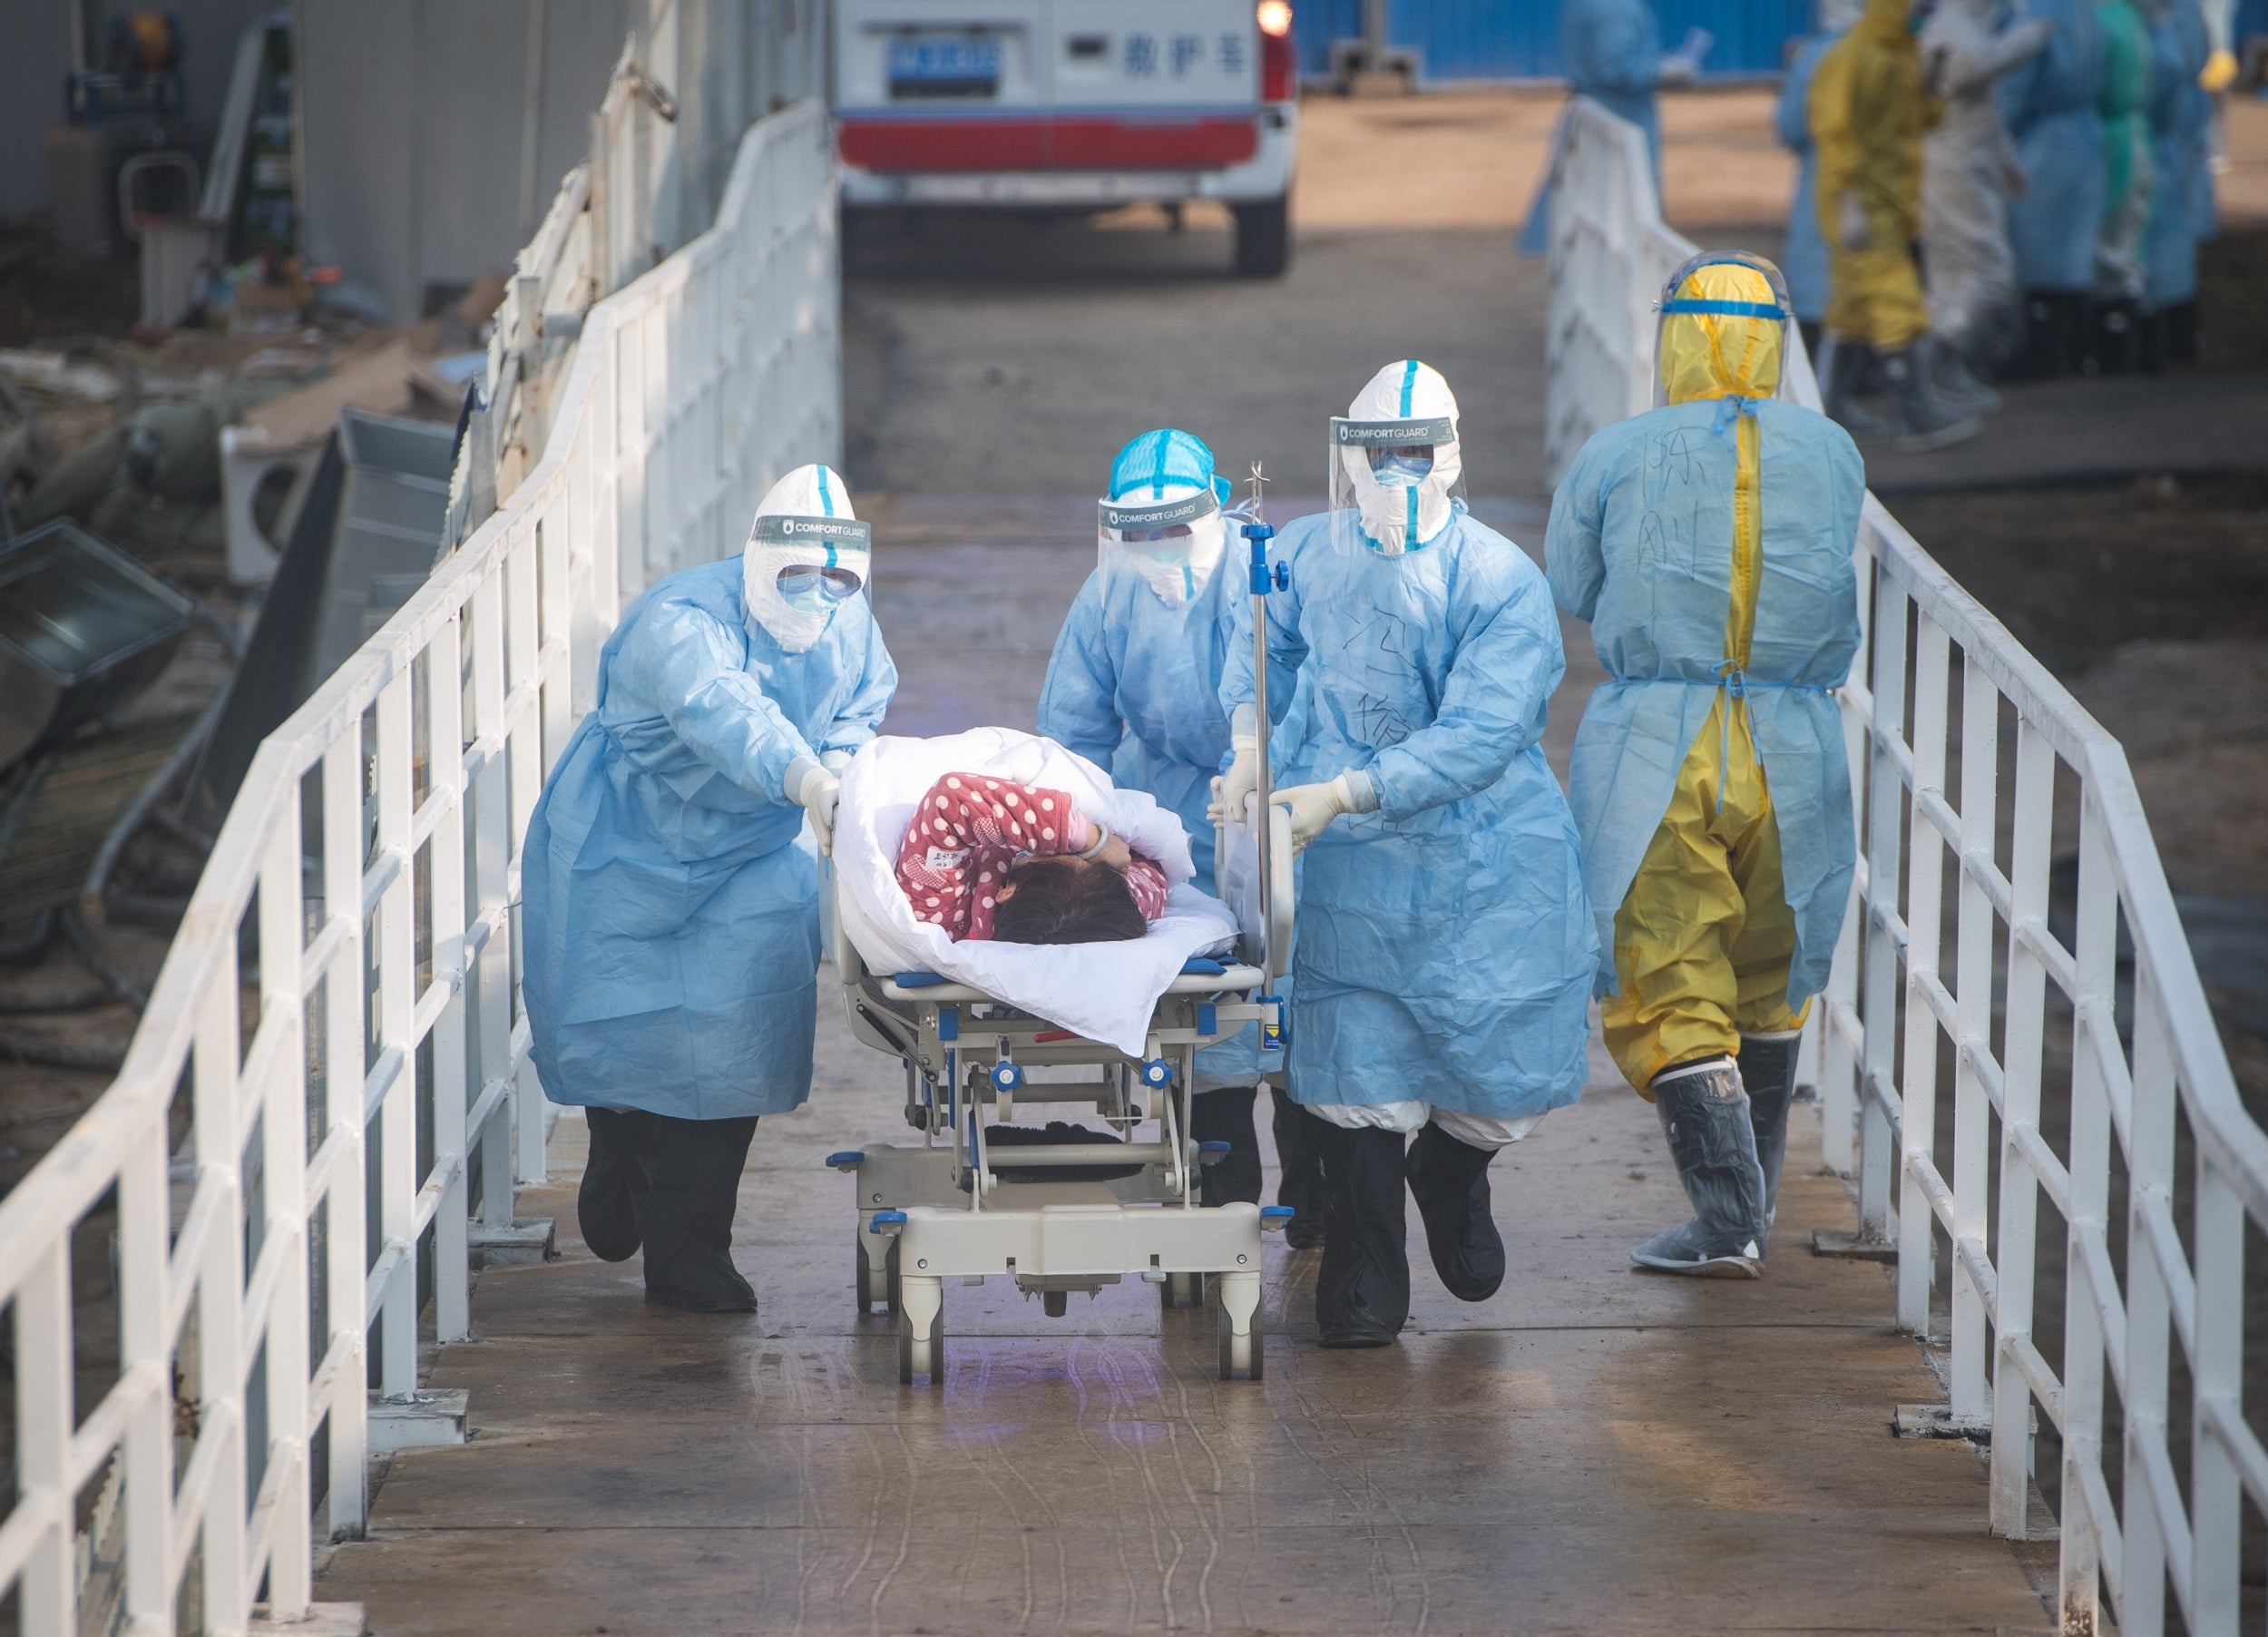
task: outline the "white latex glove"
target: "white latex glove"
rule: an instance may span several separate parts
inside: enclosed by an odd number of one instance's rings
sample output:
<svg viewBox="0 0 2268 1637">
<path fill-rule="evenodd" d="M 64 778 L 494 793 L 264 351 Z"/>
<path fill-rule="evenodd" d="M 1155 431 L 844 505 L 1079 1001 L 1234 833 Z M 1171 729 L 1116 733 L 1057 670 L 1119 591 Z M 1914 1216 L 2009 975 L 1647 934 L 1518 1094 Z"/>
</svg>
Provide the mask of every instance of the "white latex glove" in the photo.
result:
<svg viewBox="0 0 2268 1637">
<path fill-rule="evenodd" d="M 1256 790 L 1258 782 L 1258 756 L 1256 732 L 1237 732 L 1232 737 L 1233 760 L 1227 771 L 1212 781 L 1212 800 L 1207 816 L 1217 826 L 1230 818 L 1244 818 L 1248 798 Z"/>
<path fill-rule="evenodd" d="M 1839 236 L 1843 249 L 1852 251 L 1863 251 L 1872 249 L 1873 241 L 1871 222 L 1856 191 L 1846 191 L 1843 196 L 1839 217 Z"/>
<path fill-rule="evenodd" d="M 1377 805 L 1374 789 L 1366 774 L 1343 773 L 1327 782 L 1295 786 L 1274 793 L 1273 803 L 1288 810 L 1294 856 L 1303 852 L 1334 819 L 1343 815 L 1374 810 Z"/>
<path fill-rule="evenodd" d="M 819 763 L 807 760 L 800 762 L 801 772 L 791 767 L 791 776 L 786 782 L 787 794 L 807 810 L 820 853 L 831 858 L 835 821 L 839 799 L 840 778 Z"/>
<path fill-rule="evenodd" d="M 1674 88 L 1690 85 L 1697 79 L 1697 65 L 1686 57 L 1676 54 L 1663 56 L 1657 64 L 1656 84 L 1663 88 Z"/>
</svg>

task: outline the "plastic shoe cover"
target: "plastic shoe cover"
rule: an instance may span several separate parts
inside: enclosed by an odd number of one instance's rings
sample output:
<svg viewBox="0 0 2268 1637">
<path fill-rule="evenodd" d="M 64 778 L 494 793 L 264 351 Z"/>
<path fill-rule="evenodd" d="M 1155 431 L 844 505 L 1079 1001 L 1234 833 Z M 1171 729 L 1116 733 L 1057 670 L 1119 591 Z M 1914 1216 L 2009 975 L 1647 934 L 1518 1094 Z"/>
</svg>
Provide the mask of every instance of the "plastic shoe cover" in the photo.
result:
<svg viewBox="0 0 2268 1637">
<path fill-rule="evenodd" d="M 1933 391 L 1941 403 L 1955 412 L 1984 414 L 1997 411 L 2002 407 L 1999 395 L 1976 377 L 1958 350 L 1941 338 L 1933 338 L 1930 345 Z"/>
<path fill-rule="evenodd" d="M 1757 1161 L 1748 1101 L 1734 1062 L 1719 1057 L 1696 1067 L 1673 1071 L 1652 1082 L 1656 1108 L 1695 1216 L 1689 1223 L 1650 1239 L 1631 1254 L 1635 1265 L 1649 1269 L 1708 1277 L 1756 1277 L 1760 1274 L 1765 1217 L 1764 1176 Z"/>
<path fill-rule="evenodd" d="M 1411 1143 L 1404 1171 L 1425 1228 L 1428 1246 L 1435 1270 L 1453 1296 L 1469 1303 L 1485 1300 L 1500 1289 L 1506 1270 L 1505 1249 L 1493 1220 L 1487 1169 L 1495 1151 L 1464 1143 L 1429 1122 Z"/>
<path fill-rule="evenodd" d="M 1964 441 L 1982 431 L 1982 421 L 1974 415 L 1965 415 L 1938 399 L 1923 363 L 1929 343 L 1924 341 L 1882 358 L 1884 372 L 1892 388 L 1901 432 L 1898 446 L 1905 453 L 1926 452 Z"/>
<path fill-rule="evenodd" d="M 1390 1346 L 1407 1319 L 1410 1292 L 1407 1261 L 1403 1135 L 1376 1128 L 1348 1130 L 1308 1115 L 1321 1169 L 1326 1238 L 1316 1285 L 1316 1316 L 1323 1347 L 1335 1349 Z"/>
<path fill-rule="evenodd" d="M 1765 1216 L 1767 1230 L 1774 1220 L 1785 1151 L 1787 1122 L 1794 1097 L 1796 1063 L 1801 1044 L 1800 1033 L 1771 1035 L 1743 1035 L 1737 1061 L 1738 1073 L 1750 1101 L 1751 1123 L 1759 1166 L 1765 1180 Z"/>
<path fill-rule="evenodd" d="M 1691 1221 L 1652 1237 L 1631 1252 L 1633 1264 L 1647 1270 L 1709 1278 L 1761 1278 L 1763 1261 L 1758 1242 L 1751 1241 L 1742 1251 L 1711 1256 L 1701 1250 L 1696 1234 L 1696 1222 Z"/>
<path fill-rule="evenodd" d="M 577 1212 L 580 1234 L 594 1255 L 608 1262 L 624 1261 L 640 1250 L 643 1237 L 639 1220 L 638 1197 L 643 1191 L 643 1178 L 635 1151 L 640 1123 L 651 1117 L 640 1112 L 593 1106 L 585 1111 L 590 1137 L 584 1174 L 578 1191 Z"/>
</svg>

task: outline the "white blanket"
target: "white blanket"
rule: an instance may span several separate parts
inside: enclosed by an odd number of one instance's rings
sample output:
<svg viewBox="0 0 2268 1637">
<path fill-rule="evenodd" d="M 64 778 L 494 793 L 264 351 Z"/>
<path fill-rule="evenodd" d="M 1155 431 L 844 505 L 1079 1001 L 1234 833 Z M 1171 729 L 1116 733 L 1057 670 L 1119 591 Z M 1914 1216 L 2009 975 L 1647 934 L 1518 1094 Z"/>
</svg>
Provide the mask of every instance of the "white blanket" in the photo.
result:
<svg viewBox="0 0 2268 1637">
<path fill-rule="evenodd" d="M 1005 729 L 985 728 L 936 739 L 880 737 L 863 749 L 843 771 L 834 855 L 843 928 L 870 970 L 883 975 L 929 970 L 1135 1057 L 1143 1056 L 1155 1003 L 1189 958 L 1234 939 L 1237 925 L 1225 906 L 1189 885 L 1193 869 L 1188 842 L 1178 817 L 1144 792 L 1114 789 L 1104 771 L 1051 740 Z M 898 849 L 914 809 L 938 779 L 961 771 L 982 772 L 1068 792 L 1080 810 L 1096 818 L 1163 867 L 1171 889 L 1166 912 L 1140 940 L 1058 946 L 1021 945 L 983 940 L 951 941 L 942 928 L 917 920 L 894 874 Z"/>
</svg>

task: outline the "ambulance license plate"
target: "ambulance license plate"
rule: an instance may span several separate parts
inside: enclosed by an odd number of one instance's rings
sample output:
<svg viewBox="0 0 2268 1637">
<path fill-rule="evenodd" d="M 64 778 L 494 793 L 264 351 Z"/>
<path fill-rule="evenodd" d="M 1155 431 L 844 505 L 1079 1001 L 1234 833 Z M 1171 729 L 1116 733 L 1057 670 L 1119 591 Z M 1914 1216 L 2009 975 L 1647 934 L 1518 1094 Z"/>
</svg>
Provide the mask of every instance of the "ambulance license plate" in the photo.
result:
<svg viewBox="0 0 2268 1637">
<path fill-rule="evenodd" d="M 888 90 L 893 99 L 991 97 L 997 93 L 1001 73 L 1001 51 L 998 40 L 982 35 L 898 37 L 890 42 L 887 62 Z"/>
</svg>

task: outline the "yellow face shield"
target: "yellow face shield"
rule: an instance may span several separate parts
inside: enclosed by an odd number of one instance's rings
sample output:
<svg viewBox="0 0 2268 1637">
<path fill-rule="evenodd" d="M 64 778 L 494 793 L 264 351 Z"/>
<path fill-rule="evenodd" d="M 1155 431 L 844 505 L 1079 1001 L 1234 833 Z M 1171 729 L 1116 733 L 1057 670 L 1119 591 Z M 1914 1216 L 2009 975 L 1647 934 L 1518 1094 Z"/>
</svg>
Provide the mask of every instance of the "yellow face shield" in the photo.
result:
<svg viewBox="0 0 2268 1637">
<path fill-rule="evenodd" d="M 1666 404 L 1728 397 L 1769 398 L 1777 394 L 1782 367 L 1786 305 L 1771 281 L 1760 270 L 1738 261 L 1713 260 L 1691 268 L 1673 287 L 1670 299 L 1664 301 L 1657 341 L 1657 377 Z"/>
</svg>

